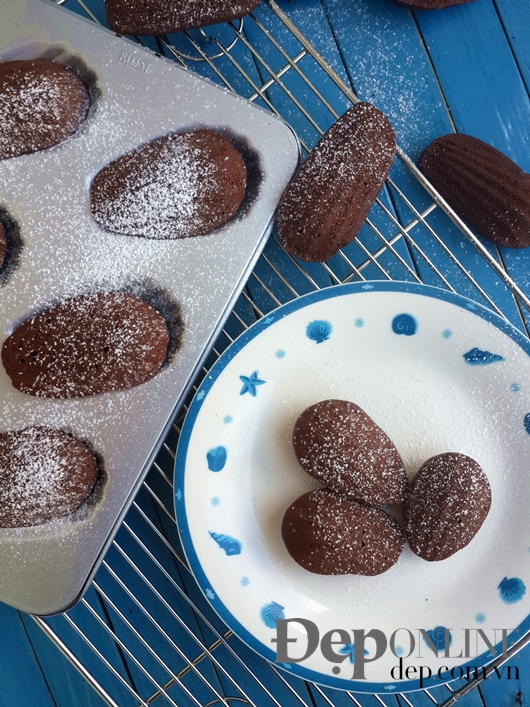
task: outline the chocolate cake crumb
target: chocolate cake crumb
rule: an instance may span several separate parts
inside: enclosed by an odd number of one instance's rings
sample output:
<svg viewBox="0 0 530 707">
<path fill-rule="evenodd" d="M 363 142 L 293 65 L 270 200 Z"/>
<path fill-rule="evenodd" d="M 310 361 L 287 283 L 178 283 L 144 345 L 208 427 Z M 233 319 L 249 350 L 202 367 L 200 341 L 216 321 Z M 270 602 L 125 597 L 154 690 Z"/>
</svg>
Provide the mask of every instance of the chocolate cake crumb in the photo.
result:
<svg viewBox="0 0 530 707">
<path fill-rule="evenodd" d="M 486 239 L 498 245 L 513 248 L 522 248 L 530 246 L 530 176 L 505 155 L 493 147 L 471 136 L 462 134 L 449 134 L 434 140 L 421 155 L 419 165 L 422 172 L 447 202 L 465 222 Z"/>
<path fill-rule="evenodd" d="M 387 117 L 375 107 L 367 103 L 358 103 L 344 113 L 319 141 L 295 173 L 283 194 L 278 207 L 276 221 L 281 242 L 287 252 L 305 261 L 312 262 L 327 260 L 353 240 L 360 229 L 387 176 L 395 156 L 396 148 L 394 132 Z"/>
<path fill-rule="evenodd" d="M 474 0 L 394 0 L 395 4 L 415 10 L 436 10 L 476 1 Z"/>
<path fill-rule="evenodd" d="M 109 25 L 115 31 L 122 34 L 145 35 L 152 35 L 167 34 L 241 18 L 252 10 L 259 4 L 260 0 L 237 0 L 233 3 L 226 0 L 105 0 Z"/>
</svg>

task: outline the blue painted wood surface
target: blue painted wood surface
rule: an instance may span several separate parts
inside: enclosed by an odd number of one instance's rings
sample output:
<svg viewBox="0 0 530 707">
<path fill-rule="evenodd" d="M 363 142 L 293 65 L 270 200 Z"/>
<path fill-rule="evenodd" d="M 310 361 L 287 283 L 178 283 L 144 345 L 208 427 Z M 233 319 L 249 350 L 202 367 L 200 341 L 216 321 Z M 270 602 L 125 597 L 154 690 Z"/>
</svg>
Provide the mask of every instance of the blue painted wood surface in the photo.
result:
<svg viewBox="0 0 530 707">
<path fill-rule="evenodd" d="M 415 161 L 431 140 L 455 128 L 489 142 L 530 171 L 530 5 L 527 0 L 483 0 L 438 12 L 411 12 L 385 0 L 280 0 L 280 4 L 347 84 L 364 100 L 371 101 L 389 115 L 400 145 Z M 146 700 L 156 689 L 135 662 L 136 657 L 161 684 L 169 674 L 133 634 L 131 627 L 151 642 L 174 672 L 187 666 L 172 642 L 191 660 L 198 650 L 194 638 L 181 628 L 169 608 L 150 606 L 150 589 L 139 580 L 133 565 L 139 568 L 190 627 L 191 633 L 210 646 L 224 628 L 196 586 L 194 579 L 165 544 L 157 540 L 157 531 L 166 536 L 177 553 L 181 552 L 175 526 L 168 515 L 143 489 L 106 560 L 113 572 L 103 567 L 96 578 L 98 586 L 118 608 L 125 620 L 102 595 L 92 588 L 85 598 L 94 612 L 110 625 L 133 656 L 118 647 L 83 605 L 70 613 L 122 678 Z M 57 707 L 98 706 L 104 704 L 30 619 L 3 605 L 0 609 L 0 705 Z M 232 635 L 226 647 L 215 648 L 215 654 L 232 677 L 259 706 L 277 703 L 284 707 L 298 704 L 295 693 L 308 704 L 341 706 L 353 703 L 345 694 L 307 685 L 286 675 L 279 675 Z M 245 290 L 262 312 L 314 287 L 304 272 L 321 288 L 333 283 L 333 277 L 320 265 L 296 264 L 282 252 L 272 238 L 255 272 Z M 334 121 L 332 112 L 315 101 L 311 89 L 291 70 L 282 79 L 285 90 L 275 85 L 255 102 L 273 108 L 293 124 L 307 147 L 313 147 L 320 133 L 303 112 L 304 107 L 323 131 Z M 248 76 L 245 80 L 226 57 L 214 61 L 234 89 L 249 98 L 257 86 L 286 63 L 279 50 L 271 49 L 258 27 L 247 21 L 246 32 L 261 57 L 252 56 L 239 40 L 231 54 Z M 437 210 L 428 218 L 446 246 L 454 251 L 491 298 L 517 326 L 520 316 L 510 296 L 496 284 L 476 253 L 444 215 Z M 515 707 L 530 701 L 530 650 L 509 662 L 519 668 L 519 680 L 488 680 L 458 703 L 465 707 Z M 134 705 L 132 697 L 60 616 L 49 622 L 120 705 Z M 372 264 L 363 271 L 364 277 L 413 279 L 416 273 L 426 282 L 440 285 L 420 252 L 400 241 L 396 247 L 403 263 L 383 256 L 380 269 Z M 450 264 L 423 226 L 412 231 L 424 254 L 440 265 L 442 275 L 459 291 L 480 302 L 481 298 L 457 268 Z M 342 114 L 350 104 L 307 56 L 299 65 L 321 91 L 335 113 Z M 501 259 L 524 290 L 530 292 L 530 252 L 498 250 L 486 245 L 492 254 Z M 390 175 L 419 210 L 430 200 L 398 162 Z M 232 681 L 217 667 L 204 660 L 196 668 L 222 696 L 238 694 Z M 397 221 L 406 226 L 415 214 L 387 187 L 379 198 Z M 196 672 L 190 669 L 183 683 L 202 704 L 215 697 Z M 150 487 L 171 514 L 171 488 L 157 471 L 149 476 Z M 293 57 L 301 47 L 279 22 L 273 22 L 275 35 Z M 385 235 L 393 235 L 387 218 L 377 205 L 369 216 Z M 242 296 L 235 309 L 248 326 L 257 314 Z M 157 634 L 141 607 L 145 604 L 167 632 L 167 639 Z M 168 692 L 179 706 L 191 703 L 188 693 L 175 686 Z M 162 450 L 157 460 L 162 471 L 172 477 L 172 457 Z M 100 21 L 105 22 L 103 0 L 88 0 L 87 5 Z M 407 698 L 414 707 L 425 707 L 433 703 L 422 693 L 411 693 Z M 349 275 L 345 263 L 338 258 L 328 265 L 340 279 Z M 194 65 L 200 74 L 221 84 L 219 76 L 205 63 Z M 156 549 L 156 562 L 134 541 L 134 533 Z M 231 338 L 240 334 L 241 324 L 232 315 L 225 328 Z M 112 572 L 126 584 L 135 583 L 137 603 L 127 595 Z M 354 244 L 347 251 L 354 265 L 362 264 L 364 256 Z M 248 665 L 272 693 L 268 698 L 243 665 Z M 184 591 L 201 611 L 202 617 L 194 615 L 179 591 Z M 374 248 L 377 238 L 367 226 L 363 233 L 367 247 Z M 395 695 L 384 695 L 382 701 L 391 707 L 405 704 Z M 440 702 L 448 696 L 447 688 L 436 688 L 431 693 Z M 168 56 L 166 48 L 147 38 L 144 44 Z M 361 707 L 375 706 L 374 697 L 357 696 Z M 229 338 L 221 336 L 215 347 L 220 352 L 229 344 Z M 267 16 L 265 7 L 256 8 L 257 19 Z M 170 37 L 177 46 L 187 46 L 179 36 Z M 257 277 L 270 289 L 272 297 L 264 293 Z M 295 106 L 286 91 L 295 95 L 301 106 Z M 144 513 L 154 520 L 154 529 L 145 521 Z M 67 6 L 76 9 L 75 0 L 68 0 Z"/>
</svg>

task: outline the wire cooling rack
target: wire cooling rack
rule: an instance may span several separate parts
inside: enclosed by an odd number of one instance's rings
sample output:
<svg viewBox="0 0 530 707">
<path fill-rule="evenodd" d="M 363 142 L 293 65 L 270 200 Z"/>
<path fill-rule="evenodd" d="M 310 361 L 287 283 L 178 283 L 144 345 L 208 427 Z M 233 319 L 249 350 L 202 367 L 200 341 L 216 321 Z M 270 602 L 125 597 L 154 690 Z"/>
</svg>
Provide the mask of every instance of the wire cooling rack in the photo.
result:
<svg viewBox="0 0 530 707">
<path fill-rule="evenodd" d="M 178 538 L 173 509 L 173 467 L 180 428 L 188 408 L 185 404 L 87 593 L 73 609 L 55 617 L 32 617 L 110 707 L 169 705 L 175 707 L 246 704 L 261 707 L 319 707 L 434 704 L 447 707 L 478 685 L 479 680 L 435 688 L 418 695 L 363 695 L 334 691 L 295 678 L 254 654 L 219 620 L 203 597 L 189 571 Z M 316 289 L 346 282 L 373 279 L 392 279 L 426 283 L 464 294 L 494 310 L 528 335 L 530 300 L 514 280 L 499 249 L 483 245 L 430 186 L 401 149 L 386 184 L 355 242 L 324 264 L 302 264 L 286 254 L 273 234 L 200 374 L 204 376 L 226 347 L 250 325 L 283 303 Z M 340 68 L 332 68 L 274 0 L 265 0 L 252 14 L 239 21 L 216 26 L 214 37 L 201 30 L 165 37 L 135 39 L 141 43 L 283 117 L 296 129 L 306 154 L 325 131 L 357 98 Z M 104 22 L 103 0 L 57 0 L 97 22 Z M 491 672 L 530 640 L 527 636 L 489 667 Z"/>
</svg>

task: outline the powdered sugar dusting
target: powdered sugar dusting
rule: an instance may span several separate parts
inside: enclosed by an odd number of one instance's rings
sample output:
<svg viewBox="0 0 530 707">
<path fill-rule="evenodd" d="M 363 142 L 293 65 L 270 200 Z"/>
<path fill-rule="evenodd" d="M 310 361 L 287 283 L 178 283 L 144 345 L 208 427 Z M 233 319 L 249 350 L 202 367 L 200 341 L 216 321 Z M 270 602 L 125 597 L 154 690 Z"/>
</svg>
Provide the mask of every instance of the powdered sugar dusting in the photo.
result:
<svg viewBox="0 0 530 707">
<path fill-rule="evenodd" d="M 64 433 L 41 427 L 32 427 L 16 432 L 0 434 L 0 527 L 18 527 L 38 525 L 74 512 L 88 495 L 95 483 L 98 475 L 96 461 L 84 444 Z"/>
<path fill-rule="evenodd" d="M 406 500 L 404 514 L 407 539 L 412 550 L 421 557 L 429 561 L 436 561 L 445 559 L 464 547 L 471 541 L 482 525 L 489 511 L 491 503 L 491 491 L 487 477 L 478 463 L 473 459 L 463 454 L 452 452 L 438 455 L 426 461 L 413 480 L 410 492 Z"/>
<path fill-rule="evenodd" d="M 89 107 L 89 99 L 87 91 L 80 79 L 68 68 L 47 60 L 17 61 L 0 64 L 0 114 L 3 118 L 0 122 L 0 159 L 7 158 L 46 149 L 63 141 L 75 131 L 86 115 Z"/>
<path fill-rule="evenodd" d="M 325 489 L 317 489 L 301 496 L 290 507 L 285 514 L 282 526 L 282 536 L 289 552 L 304 568 L 315 573 L 335 575 L 346 574 L 377 575 L 387 570 L 397 561 L 404 546 L 404 538 L 398 522 L 381 510 L 367 507 Z"/>
<path fill-rule="evenodd" d="M 200 219 L 195 202 L 201 192 L 214 190 L 215 185 L 213 164 L 203 164 L 201 149 L 193 144 L 189 134 L 164 142 L 161 150 L 156 149 L 156 145 L 149 144 L 143 147 L 141 153 L 141 165 L 133 158 L 140 155 L 137 150 L 129 159 L 121 158 L 129 163 L 132 173 L 127 173 L 116 188 L 114 175 L 109 175 L 110 185 L 103 185 L 93 201 L 93 212 L 95 217 L 104 227 L 119 233 L 144 236 L 151 238 L 172 238 L 193 235 L 200 223 Z"/>
<path fill-rule="evenodd" d="M 110 390 L 129 388 L 146 381 L 157 373 L 166 358 L 169 336 L 163 317 L 151 306 L 132 294 L 121 292 L 110 292 L 82 296 L 68 300 L 44 311 L 19 327 L 4 343 L 2 350 L 2 361 L 15 387 L 25 393 L 38 396 L 62 398 L 80 397 Z"/>
<path fill-rule="evenodd" d="M 253 0 L 230 2 L 226 0 L 209 0 L 205 2 L 198 0 L 139 0 L 107 0 L 106 4 L 109 22 L 112 28 L 123 33 L 136 34 L 160 34 L 176 32 L 241 17 L 249 12 L 258 4 L 259 0 Z"/>
<path fill-rule="evenodd" d="M 328 400 L 316 404 L 306 409 L 297 420 L 293 433 L 293 445 L 299 462 L 306 472 L 339 493 L 350 495 L 356 499 L 371 506 L 379 507 L 402 502 L 406 484 L 405 469 L 400 456 L 391 440 L 361 408 L 351 402 L 338 400 Z"/>
</svg>

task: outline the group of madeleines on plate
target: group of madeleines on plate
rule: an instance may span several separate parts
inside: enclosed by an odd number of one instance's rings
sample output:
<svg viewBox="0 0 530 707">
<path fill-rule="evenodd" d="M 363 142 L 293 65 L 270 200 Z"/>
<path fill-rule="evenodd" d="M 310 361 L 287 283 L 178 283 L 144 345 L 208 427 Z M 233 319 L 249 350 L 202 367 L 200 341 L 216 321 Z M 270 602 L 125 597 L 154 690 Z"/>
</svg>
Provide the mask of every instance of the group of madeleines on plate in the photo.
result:
<svg viewBox="0 0 530 707">
<path fill-rule="evenodd" d="M 487 476 L 475 460 L 461 453 L 449 452 L 434 456 L 425 462 L 409 484 L 402 459 L 390 438 L 358 405 L 348 401 L 332 399 L 314 404 L 302 412 L 295 423 L 292 440 L 297 460 L 305 471 L 325 486 L 298 497 L 284 514 L 281 531 L 287 550 L 296 562 L 310 572 L 327 575 L 357 574 L 370 576 L 384 573 L 397 562 L 406 542 L 414 553 L 426 561 L 443 561 L 469 544 L 483 524 L 491 506 L 491 491 Z M 384 509 L 403 504 L 403 526 Z"/>
</svg>

